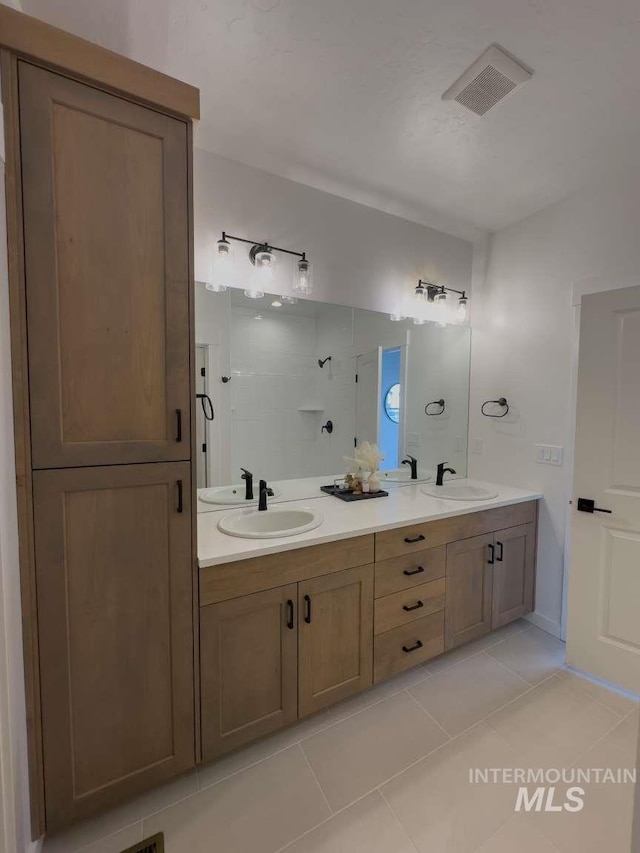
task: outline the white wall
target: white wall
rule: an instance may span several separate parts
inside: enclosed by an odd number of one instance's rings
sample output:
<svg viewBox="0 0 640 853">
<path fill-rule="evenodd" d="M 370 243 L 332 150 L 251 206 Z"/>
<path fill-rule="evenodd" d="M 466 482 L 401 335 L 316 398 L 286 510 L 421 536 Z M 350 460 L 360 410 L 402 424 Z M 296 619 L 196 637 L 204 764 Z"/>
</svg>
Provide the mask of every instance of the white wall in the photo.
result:
<svg viewBox="0 0 640 853">
<path fill-rule="evenodd" d="M 470 475 L 542 491 L 545 495 L 541 515 L 536 613 L 542 628 L 560 631 L 567 514 L 571 490 L 574 402 L 574 368 L 576 360 L 576 314 L 581 294 L 640 283 L 640 242 L 636 228 L 640 217 L 640 178 L 624 174 L 582 191 L 495 235 L 487 247 L 479 246 L 474 261 L 474 293 L 470 431 L 470 451 L 475 437 L 483 439 L 483 454 L 469 454 Z M 561 445 L 566 449 L 563 468 L 534 463 L 534 445 L 538 443 Z M 505 420 L 488 420 L 479 414 L 482 400 L 506 396 L 513 410 Z"/>
<path fill-rule="evenodd" d="M 275 245 L 306 252 L 314 265 L 314 286 L 313 299 L 392 313 L 399 312 L 405 294 L 410 293 L 420 277 L 459 289 L 471 289 L 472 243 L 301 184 L 290 181 L 198 149 L 194 159 L 195 255 L 195 279 L 210 281 L 214 245 L 223 230 L 240 237 L 269 241 Z M 289 292 L 292 280 L 291 264 L 284 259 L 278 261 L 278 271 L 271 292 Z M 246 250 L 236 247 L 238 254 Z"/>
</svg>

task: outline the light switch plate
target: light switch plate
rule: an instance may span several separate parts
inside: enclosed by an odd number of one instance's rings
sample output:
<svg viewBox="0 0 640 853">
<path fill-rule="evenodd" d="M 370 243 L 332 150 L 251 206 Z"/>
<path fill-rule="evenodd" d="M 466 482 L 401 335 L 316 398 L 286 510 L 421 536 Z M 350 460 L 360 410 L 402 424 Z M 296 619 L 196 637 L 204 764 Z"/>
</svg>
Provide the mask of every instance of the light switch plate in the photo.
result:
<svg viewBox="0 0 640 853">
<path fill-rule="evenodd" d="M 559 446 L 543 445 L 535 445 L 535 462 L 542 464 L 546 464 L 558 466 L 562 466 L 563 462 L 563 447 Z"/>
</svg>

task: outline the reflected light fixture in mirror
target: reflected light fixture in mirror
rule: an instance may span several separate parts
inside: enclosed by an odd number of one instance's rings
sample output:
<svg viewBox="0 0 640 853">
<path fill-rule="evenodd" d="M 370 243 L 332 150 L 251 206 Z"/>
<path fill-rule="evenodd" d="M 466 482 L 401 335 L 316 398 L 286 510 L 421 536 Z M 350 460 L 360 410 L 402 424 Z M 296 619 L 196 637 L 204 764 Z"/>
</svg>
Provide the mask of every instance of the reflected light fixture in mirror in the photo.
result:
<svg viewBox="0 0 640 853">
<path fill-rule="evenodd" d="M 293 289 L 296 292 L 306 296 L 311 293 L 313 287 L 312 282 L 312 272 L 310 263 L 304 255 L 297 261 L 297 271 Z"/>
<path fill-rule="evenodd" d="M 233 253 L 231 245 L 223 232 L 222 238 L 217 241 L 214 256 L 212 275 L 213 281 L 205 285 L 206 289 L 212 292 L 221 293 L 226 291 L 228 284 L 227 282 L 230 271 L 231 261 Z"/>
<path fill-rule="evenodd" d="M 290 296 L 286 295 L 281 295 L 280 299 L 283 304 L 287 304 L 292 305 L 297 303 L 297 298 L 295 297 Z"/>
<path fill-rule="evenodd" d="M 459 322 L 465 322 L 468 317 L 468 300 L 466 296 L 465 292 L 463 292 L 458 301 L 458 306 L 457 310 L 456 317 Z"/>
<path fill-rule="evenodd" d="M 273 268 L 275 264 L 275 255 L 268 245 L 265 244 L 261 245 L 255 245 L 250 251 L 249 256 L 256 269 L 256 282 L 255 286 L 245 289 L 244 293 L 247 298 L 254 299 L 260 299 L 264 297 L 264 292 L 268 287 L 273 276 Z"/>
</svg>

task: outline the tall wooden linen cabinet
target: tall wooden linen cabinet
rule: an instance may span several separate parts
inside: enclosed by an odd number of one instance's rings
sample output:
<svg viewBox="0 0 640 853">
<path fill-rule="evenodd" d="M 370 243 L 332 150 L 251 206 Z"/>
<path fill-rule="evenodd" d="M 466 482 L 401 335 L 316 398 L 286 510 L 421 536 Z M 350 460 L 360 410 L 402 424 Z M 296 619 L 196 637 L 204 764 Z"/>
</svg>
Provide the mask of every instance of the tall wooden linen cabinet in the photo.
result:
<svg viewBox="0 0 640 853">
<path fill-rule="evenodd" d="M 79 74 L 4 52 L 2 67 L 8 154 L 7 198 L 13 259 L 11 271 L 12 341 L 21 542 L 21 554 L 34 833 L 58 829 L 190 769 L 196 762 L 196 591 L 192 409 L 192 297 L 191 120 L 187 117 Z M 116 56 L 133 74 L 157 74 Z M 157 73 L 159 93 L 167 79 Z"/>
</svg>

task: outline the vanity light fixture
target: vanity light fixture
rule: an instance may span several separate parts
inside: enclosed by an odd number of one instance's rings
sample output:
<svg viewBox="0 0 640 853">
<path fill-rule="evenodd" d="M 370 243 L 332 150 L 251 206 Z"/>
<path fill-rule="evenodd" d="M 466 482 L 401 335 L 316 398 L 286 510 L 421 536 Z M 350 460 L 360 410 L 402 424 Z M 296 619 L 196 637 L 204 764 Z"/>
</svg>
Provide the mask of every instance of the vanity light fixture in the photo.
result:
<svg viewBox="0 0 640 853">
<path fill-rule="evenodd" d="M 457 318 L 459 322 L 465 322 L 468 317 L 468 299 L 463 291 L 462 295 L 459 297 L 458 301 Z"/>
<path fill-rule="evenodd" d="M 304 252 L 299 252 L 272 245 L 266 241 L 261 242 L 239 237 L 222 232 L 221 239 L 217 241 L 216 250 L 218 260 L 228 260 L 231 255 L 231 240 L 249 245 L 249 259 L 256 268 L 258 275 L 258 281 L 256 286 L 248 288 L 244 291 L 246 297 L 253 299 L 262 298 L 273 275 L 273 270 L 276 263 L 276 253 L 282 253 L 297 257 L 296 274 L 293 291 L 306 296 L 310 294 L 312 289 L 311 264 Z M 216 282 L 216 286 L 226 289 L 226 284 Z"/>
<path fill-rule="evenodd" d="M 461 323 L 465 322 L 468 317 L 468 308 L 469 300 L 465 292 L 441 285 L 436 285 L 420 279 L 415 289 L 415 298 L 420 310 L 424 310 L 429 305 L 433 306 L 431 316 L 427 318 L 436 322 L 440 325 L 446 325 L 448 319 Z M 455 313 L 449 311 L 449 305 L 451 301 L 449 297 L 449 293 L 458 295 L 457 306 Z"/>
</svg>

